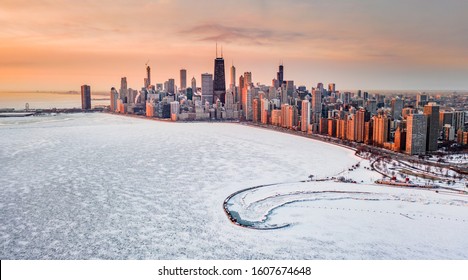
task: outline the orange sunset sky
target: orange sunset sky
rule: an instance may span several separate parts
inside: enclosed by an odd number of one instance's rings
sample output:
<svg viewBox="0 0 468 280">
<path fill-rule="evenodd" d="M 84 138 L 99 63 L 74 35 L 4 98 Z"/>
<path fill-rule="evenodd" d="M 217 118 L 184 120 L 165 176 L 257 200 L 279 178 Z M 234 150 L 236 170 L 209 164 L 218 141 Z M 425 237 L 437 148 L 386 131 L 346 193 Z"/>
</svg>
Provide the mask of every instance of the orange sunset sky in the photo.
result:
<svg viewBox="0 0 468 280">
<path fill-rule="evenodd" d="M 416 89 L 468 90 L 468 0 L 404 0 L 280 1 L 215 1 L 123 0 L 103 1 L 73 0 L 51 1 L 0 0 L 0 90 L 79 90 L 82 84 L 90 84 L 93 91 L 109 91 L 110 87 L 119 85 L 121 76 L 128 76 L 129 87 L 140 88 L 143 84 L 146 60 L 152 68 L 152 81 L 160 83 L 174 77 L 179 85 L 179 69 L 187 68 L 189 80 L 194 75 L 200 86 L 200 74 L 206 72 L 212 73 L 216 42 L 223 46 L 226 65 L 226 78 L 229 79 L 229 68 L 233 62 L 237 69 L 237 77 L 245 71 L 251 71 L 255 82 L 270 84 L 276 73 L 279 60 L 284 62 L 286 80 L 294 80 L 296 85 L 314 86 L 319 82 L 335 82 L 338 89 Z"/>
</svg>

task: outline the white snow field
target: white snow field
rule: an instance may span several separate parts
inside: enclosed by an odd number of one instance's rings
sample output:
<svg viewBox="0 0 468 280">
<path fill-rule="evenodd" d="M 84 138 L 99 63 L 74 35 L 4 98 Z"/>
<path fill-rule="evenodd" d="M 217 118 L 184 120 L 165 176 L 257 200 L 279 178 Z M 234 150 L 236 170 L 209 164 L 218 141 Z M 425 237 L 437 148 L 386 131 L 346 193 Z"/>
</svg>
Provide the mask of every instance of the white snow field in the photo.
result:
<svg viewBox="0 0 468 280">
<path fill-rule="evenodd" d="M 220 123 L 173 123 L 105 114 L 71 114 L 64 115 L 0 119 L 0 259 L 468 259 L 468 197 L 460 195 L 424 190 L 395 188 L 373 185 L 369 179 L 362 184 L 319 182 L 295 183 L 313 174 L 315 179 L 333 176 L 362 160 L 347 149 L 301 137 L 236 124 Z M 232 198 L 230 206 L 247 219 L 268 224 L 290 224 L 285 229 L 259 230 L 240 227 L 230 222 L 223 209 L 223 201 L 232 193 L 253 186 L 293 181 L 245 192 Z M 380 178 L 377 173 L 365 170 L 361 176 Z"/>
</svg>

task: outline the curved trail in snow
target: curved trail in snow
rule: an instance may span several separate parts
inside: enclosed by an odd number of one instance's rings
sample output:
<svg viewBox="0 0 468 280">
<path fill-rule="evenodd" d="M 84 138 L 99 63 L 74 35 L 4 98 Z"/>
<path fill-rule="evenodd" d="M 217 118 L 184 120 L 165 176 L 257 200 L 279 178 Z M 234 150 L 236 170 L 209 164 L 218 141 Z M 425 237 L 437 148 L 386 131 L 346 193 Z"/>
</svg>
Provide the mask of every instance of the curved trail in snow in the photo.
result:
<svg viewBox="0 0 468 280">
<path fill-rule="evenodd" d="M 294 183 L 305 183 L 311 181 L 305 180 L 295 182 L 289 182 L 261 185 L 256 186 L 237 191 L 228 196 L 223 203 L 223 208 L 227 216 L 233 224 L 241 227 L 259 230 L 272 230 L 290 227 L 292 223 L 278 224 L 270 224 L 268 223 L 273 213 L 283 207 L 291 204 L 309 201 L 355 200 L 364 201 L 398 201 L 411 203 L 422 202 L 411 199 L 389 194 L 360 191 L 319 190 L 315 191 L 299 190 L 288 192 L 266 195 L 249 203 L 245 203 L 245 199 L 249 193 L 255 193 L 258 189 Z M 415 218 L 415 214 L 404 213 L 397 211 L 387 211 L 351 208 L 347 207 L 313 206 L 311 208 L 331 210 L 366 212 L 377 214 L 384 214 L 399 215 L 411 219 Z M 233 204 L 232 200 L 240 196 L 239 200 L 245 204 L 244 209 L 259 216 L 254 219 L 243 218 L 240 213 L 232 209 Z M 445 219 L 442 217 L 438 217 L 419 214 L 418 217 L 436 218 Z M 465 220 L 454 219 L 455 221 L 466 222 Z M 466 205 L 465 203 L 460 202 L 461 204 Z M 447 220 L 452 220 L 448 217 Z"/>
</svg>

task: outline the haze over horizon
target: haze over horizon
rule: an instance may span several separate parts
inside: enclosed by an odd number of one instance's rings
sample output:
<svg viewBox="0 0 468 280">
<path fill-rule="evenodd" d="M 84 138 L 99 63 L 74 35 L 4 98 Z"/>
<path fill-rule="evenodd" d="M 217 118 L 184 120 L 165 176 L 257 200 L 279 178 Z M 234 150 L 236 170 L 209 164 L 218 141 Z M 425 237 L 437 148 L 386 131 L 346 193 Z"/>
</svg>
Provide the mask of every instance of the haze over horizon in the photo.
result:
<svg viewBox="0 0 468 280">
<path fill-rule="evenodd" d="M 106 91 L 120 83 L 120 77 L 127 76 L 129 87 L 140 88 L 143 84 L 146 61 L 152 68 L 152 82 L 162 83 L 172 77 L 179 85 L 179 69 L 187 69 L 187 79 L 195 77 L 200 87 L 200 73 L 212 73 L 216 42 L 223 47 L 227 76 L 232 62 L 237 67 L 237 77 L 245 71 L 252 71 L 253 81 L 268 84 L 275 77 L 279 61 L 285 62 L 285 80 L 294 80 L 296 85 L 314 86 L 319 82 L 335 82 L 338 89 L 468 90 L 468 18 L 464 15 L 468 9 L 468 2 L 462 0 L 444 1 L 428 0 L 390 1 L 386 0 L 316 1 L 294 0 L 285 5 L 284 1 L 150 1 L 145 0 L 83 1 L 45 1 L 5 0 L 0 3 L 0 90 L 78 90 L 82 84 L 91 84 L 93 91 Z"/>
</svg>

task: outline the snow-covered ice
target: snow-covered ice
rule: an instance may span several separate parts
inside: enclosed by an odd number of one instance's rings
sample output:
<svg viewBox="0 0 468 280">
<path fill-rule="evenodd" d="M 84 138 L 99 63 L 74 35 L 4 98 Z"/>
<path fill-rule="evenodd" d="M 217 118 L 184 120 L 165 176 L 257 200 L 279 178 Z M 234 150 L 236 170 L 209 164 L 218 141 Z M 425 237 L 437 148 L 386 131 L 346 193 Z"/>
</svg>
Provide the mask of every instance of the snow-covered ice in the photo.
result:
<svg viewBox="0 0 468 280">
<path fill-rule="evenodd" d="M 226 123 L 172 123 L 104 114 L 73 114 L 65 115 L 0 119 L 0 259 L 337 259 L 468 259 L 468 200 L 466 196 L 437 193 L 426 190 L 412 190 L 370 185 L 371 180 L 362 180 L 366 185 L 329 182 L 292 183 L 306 179 L 312 174 L 316 179 L 337 175 L 357 163 L 369 166 L 347 149 L 301 137 L 267 130 Z M 223 200 L 232 193 L 252 186 L 286 182 L 245 194 L 243 202 L 233 206 L 252 220 L 272 209 L 267 221 L 278 224 L 289 223 L 290 227 L 277 230 L 262 231 L 236 226 L 228 220 L 223 210 Z M 363 170 L 362 176 L 380 176 L 375 172 Z M 274 199 L 271 194 L 281 194 Z"/>
</svg>

